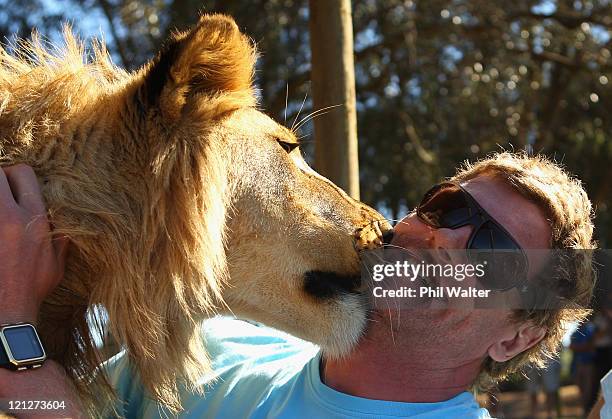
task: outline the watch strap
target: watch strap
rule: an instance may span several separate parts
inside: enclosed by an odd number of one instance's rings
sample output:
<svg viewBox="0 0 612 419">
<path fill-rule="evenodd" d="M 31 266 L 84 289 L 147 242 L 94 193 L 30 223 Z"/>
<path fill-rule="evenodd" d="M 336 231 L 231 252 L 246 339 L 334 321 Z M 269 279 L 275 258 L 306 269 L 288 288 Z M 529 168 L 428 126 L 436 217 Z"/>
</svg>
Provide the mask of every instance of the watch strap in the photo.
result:
<svg viewBox="0 0 612 419">
<path fill-rule="evenodd" d="M 10 365 L 10 363 L 7 355 L 5 351 L 4 345 L 0 342 L 0 367 L 9 367 Z"/>
</svg>

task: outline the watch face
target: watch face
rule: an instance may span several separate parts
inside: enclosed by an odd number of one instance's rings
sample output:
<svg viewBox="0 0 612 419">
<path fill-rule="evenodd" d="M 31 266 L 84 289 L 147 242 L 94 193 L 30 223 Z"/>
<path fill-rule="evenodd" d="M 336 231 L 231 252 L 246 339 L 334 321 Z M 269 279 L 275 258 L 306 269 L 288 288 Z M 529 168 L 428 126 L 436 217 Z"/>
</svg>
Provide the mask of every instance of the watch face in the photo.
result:
<svg viewBox="0 0 612 419">
<path fill-rule="evenodd" d="M 43 357 L 44 353 L 35 331 L 31 325 L 25 325 L 21 326 L 4 328 L 3 333 L 13 358 L 17 361 L 25 361 Z"/>
</svg>

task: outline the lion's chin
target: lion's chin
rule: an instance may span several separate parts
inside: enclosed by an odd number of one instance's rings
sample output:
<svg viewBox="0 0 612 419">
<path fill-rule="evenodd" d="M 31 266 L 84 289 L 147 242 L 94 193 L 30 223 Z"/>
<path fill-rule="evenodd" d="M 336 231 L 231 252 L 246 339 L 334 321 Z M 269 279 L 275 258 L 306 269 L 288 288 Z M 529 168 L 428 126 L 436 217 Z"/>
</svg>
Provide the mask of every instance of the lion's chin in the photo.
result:
<svg viewBox="0 0 612 419">
<path fill-rule="evenodd" d="M 365 332 L 368 316 L 368 308 L 367 299 L 364 294 L 350 293 L 345 293 L 327 301 L 327 310 L 330 322 L 327 326 L 327 333 L 323 336 L 317 337 L 313 340 L 317 342 L 321 348 L 323 353 L 326 357 L 338 359 L 346 356 L 355 348 Z"/>
<path fill-rule="evenodd" d="M 368 300 L 363 291 L 361 277 L 357 275 L 344 275 L 333 272 L 312 270 L 304 274 L 303 281 L 304 292 L 318 301 L 321 306 L 320 310 L 321 314 L 325 313 L 326 324 L 318 330 L 309 330 L 316 335 L 309 339 L 319 344 L 326 357 L 339 358 L 346 356 L 357 344 L 364 332 L 367 322 Z"/>
</svg>

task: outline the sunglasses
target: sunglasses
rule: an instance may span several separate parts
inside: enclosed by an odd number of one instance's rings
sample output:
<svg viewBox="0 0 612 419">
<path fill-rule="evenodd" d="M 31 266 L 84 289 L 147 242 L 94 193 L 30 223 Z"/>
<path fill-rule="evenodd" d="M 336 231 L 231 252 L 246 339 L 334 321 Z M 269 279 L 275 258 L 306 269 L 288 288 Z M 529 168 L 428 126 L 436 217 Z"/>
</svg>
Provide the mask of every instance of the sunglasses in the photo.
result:
<svg viewBox="0 0 612 419">
<path fill-rule="evenodd" d="M 487 279 L 488 289 L 502 291 L 526 285 L 527 275 L 527 258 L 524 251 L 508 231 L 482 208 L 478 203 L 460 184 L 452 182 L 444 182 L 433 187 L 425 194 L 421 202 L 416 209 L 416 213 L 420 220 L 431 227 L 440 228 L 457 229 L 468 225 L 473 227 L 466 245 L 471 260 L 476 259 L 480 262 L 487 262 L 492 278 Z"/>
</svg>

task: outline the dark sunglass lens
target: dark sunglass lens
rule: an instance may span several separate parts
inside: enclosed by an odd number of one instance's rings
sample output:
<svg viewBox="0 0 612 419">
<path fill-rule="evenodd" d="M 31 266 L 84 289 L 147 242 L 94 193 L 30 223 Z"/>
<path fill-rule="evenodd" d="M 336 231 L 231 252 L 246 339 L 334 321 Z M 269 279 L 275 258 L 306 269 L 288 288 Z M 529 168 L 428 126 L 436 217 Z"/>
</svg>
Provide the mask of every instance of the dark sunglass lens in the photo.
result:
<svg viewBox="0 0 612 419">
<path fill-rule="evenodd" d="M 510 250 L 521 249 L 509 235 L 494 224 L 487 222 L 481 226 L 474 236 L 471 244 L 469 247 L 472 249 L 485 249 Z"/>
<path fill-rule="evenodd" d="M 471 212 L 467 201 L 463 193 L 459 187 L 452 185 L 443 185 L 427 194 L 419 206 L 417 212 L 420 218 L 425 222 L 436 227 L 451 228 L 463 223 L 470 218 Z"/>
<path fill-rule="evenodd" d="M 509 237 L 508 234 L 501 230 L 495 226 L 491 226 L 491 235 L 493 243 L 493 249 L 517 249 L 519 248 L 512 238 Z"/>
<path fill-rule="evenodd" d="M 486 224 L 479 229 L 473 237 L 469 246 L 470 249 L 479 250 L 489 250 L 493 249 L 493 244 L 490 230 Z"/>
<path fill-rule="evenodd" d="M 441 214 L 440 219 L 440 224 L 445 227 L 454 227 L 465 222 L 471 218 L 471 213 L 470 208 L 466 207 L 461 207 L 453 209 Z"/>
<path fill-rule="evenodd" d="M 487 267 L 487 274 L 485 278 L 485 285 L 488 289 L 499 290 L 506 290 L 514 287 L 519 284 L 523 283 L 526 277 L 526 267 L 524 255 L 518 246 L 511 237 L 496 225 L 490 222 L 486 222 L 476 233 L 473 238 L 469 247 L 476 251 L 476 255 L 480 264 L 486 261 Z"/>
<path fill-rule="evenodd" d="M 522 252 L 512 250 L 496 251 L 493 256 L 492 275 L 492 288 L 503 290 L 507 290 L 525 282 L 527 278 L 527 273 Z"/>
</svg>

